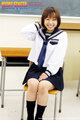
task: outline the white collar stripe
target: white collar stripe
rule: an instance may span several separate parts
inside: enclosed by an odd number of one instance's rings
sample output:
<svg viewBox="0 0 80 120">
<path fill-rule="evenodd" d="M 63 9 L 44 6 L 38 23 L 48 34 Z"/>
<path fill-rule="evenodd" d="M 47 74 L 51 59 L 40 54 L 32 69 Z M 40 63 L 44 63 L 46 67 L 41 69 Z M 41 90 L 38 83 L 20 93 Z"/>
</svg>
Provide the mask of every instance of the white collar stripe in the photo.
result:
<svg viewBox="0 0 80 120">
<path fill-rule="evenodd" d="M 36 27 L 39 34 L 44 41 L 45 37 L 45 36 L 42 31 L 40 27 L 40 25 L 35 24 Z"/>
<path fill-rule="evenodd" d="M 64 30 L 59 30 L 59 31 L 49 37 L 48 39 L 54 38 L 56 36 L 62 33 L 63 31 Z"/>
</svg>

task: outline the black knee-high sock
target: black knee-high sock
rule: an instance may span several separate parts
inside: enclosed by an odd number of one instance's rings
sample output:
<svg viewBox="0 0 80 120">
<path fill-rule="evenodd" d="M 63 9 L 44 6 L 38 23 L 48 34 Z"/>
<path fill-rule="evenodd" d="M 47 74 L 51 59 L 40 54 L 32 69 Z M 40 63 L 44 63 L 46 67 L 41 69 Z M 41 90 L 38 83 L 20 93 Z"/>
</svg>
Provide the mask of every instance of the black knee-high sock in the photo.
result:
<svg viewBox="0 0 80 120">
<path fill-rule="evenodd" d="M 27 113 L 27 120 L 34 120 L 34 111 L 35 105 L 35 101 L 26 101 Z"/>
<path fill-rule="evenodd" d="M 42 117 L 45 110 L 46 106 L 37 105 L 37 111 L 36 115 L 35 120 L 42 120 Z"/>
</svg>

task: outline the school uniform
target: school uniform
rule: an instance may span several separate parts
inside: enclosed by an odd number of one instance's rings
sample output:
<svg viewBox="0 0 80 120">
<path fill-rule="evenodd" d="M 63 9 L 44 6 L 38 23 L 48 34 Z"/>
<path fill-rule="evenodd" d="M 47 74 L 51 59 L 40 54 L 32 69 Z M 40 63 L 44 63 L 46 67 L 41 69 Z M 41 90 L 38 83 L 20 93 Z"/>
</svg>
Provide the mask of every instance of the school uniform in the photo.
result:
<svg viewBox="0 0 80 120">
<path fill-rule="evenodd" d="M 62 68 L 63 64 L 66 51 L 67 45 L 67 35 L 65 31 L 59 29 L 55 29 L 50 35 L 50 33 L 46 33 L 46 31 L 41 29 L 40 25 L 37 22 L 36 24 L 32 24 L 27 26 L 22 29 L 22 32 L 23 36 L 29 40 L 35 41 L 34 42 L 33 46 L 28 57 L 28 60 L 33 62 L 33 63 L 26 74 L 25 78 L 24 79 L 23 84 L 26 84 L 27 80 L 31 78 L 35 78 L 38 79 L 41 74 L 44 73 L 48 75 L 48 78 L 45 79 L 49 81 L 55 86 L 55 88 L 61 91 L 62 89 L 63 91 L 64 85 L 63 76 L 63 72 Z M 45 52 L 44 58 L 40 56 L 42 51 L 44 50 Z M 41 67 L 40 60 L 42 61 L 43 59 L 42 65 Z"/>
</svg>

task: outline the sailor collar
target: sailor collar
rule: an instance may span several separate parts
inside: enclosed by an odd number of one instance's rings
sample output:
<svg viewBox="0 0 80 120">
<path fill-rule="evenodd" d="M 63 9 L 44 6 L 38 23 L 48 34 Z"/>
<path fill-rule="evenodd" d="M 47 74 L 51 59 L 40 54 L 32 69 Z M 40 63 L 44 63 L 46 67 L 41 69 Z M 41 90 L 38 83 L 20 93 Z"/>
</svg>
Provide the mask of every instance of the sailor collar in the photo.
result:
<svg viewBox="0 0 80 120">
<path fill-rule="evenodd" d="M 41 28 L 40 24 L 38 23 L 36 24 L 35 25 L 35 26 L 39 34 L 44 41 L 46 38 L 44 33 L 42 29 Z M 48 40 L 49 40 L 55 37 L 63 32 L 63 30 L 59 29 L 54 29 L 56 30 L 52 32 L 50 36 L 49 38 L 48 36 Z"/>
</svg>

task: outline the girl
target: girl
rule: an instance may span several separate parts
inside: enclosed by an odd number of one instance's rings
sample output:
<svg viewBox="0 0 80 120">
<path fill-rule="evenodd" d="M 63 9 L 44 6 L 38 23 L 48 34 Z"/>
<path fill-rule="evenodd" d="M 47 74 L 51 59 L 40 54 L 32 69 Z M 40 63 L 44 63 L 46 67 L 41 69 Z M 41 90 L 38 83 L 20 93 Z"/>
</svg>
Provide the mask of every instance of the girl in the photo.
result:
<svg viewBox="0 0 80 120">
<path fill-rule="evenodd" d="M 60 27 L 61 20 L 59 11 L 54 7 L 49 7 L 44 10 L 44 11 L 41 18 L 41 24 L 37 24 L 39 23 L 29 25 L 23 28 L 22 33 L 27 39 L 34 41 L 34 43 L 28 58 L 28 60 L 32 62 L 33 63 L 29 69 L 27 73 L 23 82 L 23 84 L 26 84 L 26 82 L 28 86 L 27 97 L 27 102 L 26 100 L 27 106 L 27 113 L 28 115 L 27 120 L 34 120 L 34 111 L 36 99 L 37 101 L 37 110 L 35 118 L 35 120 L 42 120 L 42 117 L 44 112 L 47 105 L 48 99 L 48 91 L 53 89 L 57 89 L 61 91 L 62 91 L 64 87 L 63 76 L 63 72 L 62 68 L 65 54 L 67 46 L 67 33 L 62 30 L 58 29 L 59 25 Z"/>
</svg>

